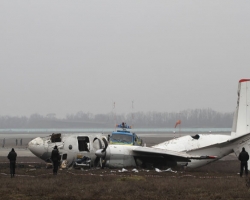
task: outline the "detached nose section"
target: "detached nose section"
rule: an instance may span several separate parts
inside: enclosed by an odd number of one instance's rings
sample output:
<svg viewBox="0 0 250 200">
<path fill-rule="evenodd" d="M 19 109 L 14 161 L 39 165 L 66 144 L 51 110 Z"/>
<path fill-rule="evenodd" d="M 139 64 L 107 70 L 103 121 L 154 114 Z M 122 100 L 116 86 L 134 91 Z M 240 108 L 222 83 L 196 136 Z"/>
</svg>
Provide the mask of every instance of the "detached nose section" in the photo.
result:
<svg viewBox="0 0 250 200">
<path fill-rule="evenodd" d="M 31 152 L 38 157 L 40 157 L 41 158 L 44 152 L 44 142 L 42 138 L 38 137 L 32 140 L 28 143 L 28 147 Z"/>
</svg>

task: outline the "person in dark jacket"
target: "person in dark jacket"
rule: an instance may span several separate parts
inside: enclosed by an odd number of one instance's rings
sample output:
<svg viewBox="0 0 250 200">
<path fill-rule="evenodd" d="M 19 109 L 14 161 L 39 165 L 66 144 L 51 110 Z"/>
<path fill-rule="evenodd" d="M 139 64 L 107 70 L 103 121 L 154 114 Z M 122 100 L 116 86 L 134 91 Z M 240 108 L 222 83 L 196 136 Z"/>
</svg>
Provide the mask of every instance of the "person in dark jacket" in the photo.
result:
<svg viewBox="0 0 250 200">
<path fill-rule="evenodd" d="M 17 155 L 13 147 L 12 149 L 9 153 L 7 157 L 9 159 L 10 163 L 10 170 L 11 178 L 14 177 L 15 173 L 16 159 Z"/>
<path fill-rule="evenodd" d="M 241 162 L 240 171 L 240 177 L 242 177 L 243 173 L 244 168 L 245 170 L 245 174 L 247 177 L 248 173 L 248 162 L 247 162 L 249 159 L 249 154 L 246 152 L 244 147 L 243 146 L 241 153 L 240 153 L 238 158 Z"/>
<path fill-rule="evenodd" d="M 56 175 L 57 175 L 58 168 L 59 166 L 60 156 L 59 152 L 57 148 L 57 147 L 56 145 L 52 151 L 51 155 L 51 159 L 53 163 L 53 174 Z"/>
</svg>

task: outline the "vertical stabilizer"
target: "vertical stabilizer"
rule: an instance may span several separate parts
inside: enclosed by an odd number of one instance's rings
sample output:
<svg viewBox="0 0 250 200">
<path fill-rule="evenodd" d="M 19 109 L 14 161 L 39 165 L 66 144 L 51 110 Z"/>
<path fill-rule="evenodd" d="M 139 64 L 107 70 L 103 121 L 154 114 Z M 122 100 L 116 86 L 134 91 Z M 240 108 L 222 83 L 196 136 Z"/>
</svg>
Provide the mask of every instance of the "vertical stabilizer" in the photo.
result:
<svg viewBox="0 0 250 200">
<path fill-rule="evenodd" d="M 250 88 L 250 79 L 242 79 L 239 81 L 238 88 L 238 97 L 237 106 L 234 114 L 234 118 L 232 130 L 231 135 L 232 137 L 236 137 L 250 133 Z"/>
</svg>

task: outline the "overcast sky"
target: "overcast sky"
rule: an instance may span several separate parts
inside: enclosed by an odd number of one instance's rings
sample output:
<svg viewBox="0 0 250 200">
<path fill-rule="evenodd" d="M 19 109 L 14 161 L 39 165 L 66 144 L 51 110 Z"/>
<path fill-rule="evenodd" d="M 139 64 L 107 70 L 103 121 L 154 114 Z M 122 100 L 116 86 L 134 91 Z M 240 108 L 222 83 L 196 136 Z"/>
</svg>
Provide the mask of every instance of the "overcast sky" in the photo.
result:
<svg viewBox="0 0 250 200">
<path fill-rule="evenodd" d="M 0 115 L 28 116 L 34 113 L 45 115 L 49 113 L 56 113 L 57 117 L 61 117 L 81 111 L 95 114 L 100 113 L 108 113 L 113 111 L 113 102 L 116 102 L 116 113 L 128 113 L 132 111 L 132 100 L 134 107 L 133 112 L 142 111 L 178 112 L 185 109 L 208 108 L 223 112 L 233 112 L 236 106 L 238 81 L 242 78 L 250 78 L 250 1 L 212 0 L 190 0 L 186 1 L 170 0 L 155 1 L 139 0 L 107 0 L 103 1 L 87 0 L 24 0 L 20 1 L 0 0 Z"/>
</svg>

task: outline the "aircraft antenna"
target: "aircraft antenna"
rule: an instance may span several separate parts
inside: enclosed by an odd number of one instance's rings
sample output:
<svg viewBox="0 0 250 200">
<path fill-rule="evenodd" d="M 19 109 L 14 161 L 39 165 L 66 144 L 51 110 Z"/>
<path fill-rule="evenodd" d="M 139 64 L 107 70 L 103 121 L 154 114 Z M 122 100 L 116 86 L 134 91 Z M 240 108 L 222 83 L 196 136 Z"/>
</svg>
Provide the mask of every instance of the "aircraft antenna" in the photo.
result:
<svg viewBox="0 0 250 200">
<path fill-rule="evenodd" d="M 132 128 L 134 128 L 134 113 L 133 108 L 134 110 L 134 104 L 133 106 L 134 102 L 133 100 L 132 103 L 132 121 L 131 125 L 132 123 Z"/>
<path fill-rule="evenodd" d="M 114 101 L 113 104 L 113 114 L 115 125 L 115 132 L 116 130 L 117 119 L 116 114 L 116 106 Z"/>
</svg>

